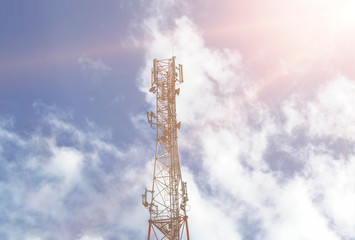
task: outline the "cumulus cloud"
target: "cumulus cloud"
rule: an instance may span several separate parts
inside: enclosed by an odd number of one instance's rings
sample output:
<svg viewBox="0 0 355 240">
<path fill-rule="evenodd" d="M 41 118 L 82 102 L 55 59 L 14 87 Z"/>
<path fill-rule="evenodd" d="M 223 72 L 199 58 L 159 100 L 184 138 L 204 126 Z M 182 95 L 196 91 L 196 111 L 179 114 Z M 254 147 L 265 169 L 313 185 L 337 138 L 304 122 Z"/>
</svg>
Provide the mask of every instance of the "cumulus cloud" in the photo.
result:
<svg viewBox="0 0 355 240">
<path fill-rule="evenodd" d="M 184 65 L 184 83 L 181 87 L 181 93 L 178 99 L 178 117 L 182 122 L 183 126 L 179 136 L 180 150 L 183 154 L 183 176 L 189 180 L 191 200 L 190 222 L 192 238 L 207 238 L 206 231 L 217 239 L 338 239 L 354 239 L 354 212 L 352 203 L 355 195 L 354 178 L 349 175 L 354 166 L 354 152 L 347 147 L 339 149 L 337 142 L 344 138 L 349 145 L 353 144 L 354 82 L 341 76 L 330 81 L 319 89 L 313 97 L 304 98 L 301 94 L 295 94 L 285 98 L 281 109 L 274 111 L 257 97 L 257 87 L 249 82 L 247 74 L 243 70 L 243 60 L 240 53 L 226 49 L 216 49 L 207 47 L 196 25 L 186 15 L 175 19 L 173 26 L 166 30 L 156 17 L 148 18 L 145 26 L 148 42 L 146 50 L 146 62 L 139 79 L 139 89 L 147 94 L 146 100 L 154 107 L 154 95 L 148 93 L 150 82 L 149 77 L 153 59 L 169 58 L 173 45 L 179 62 Z M 345 153 L 339 157 L 335 154 Z"/>
<path fill-rule="evenodd" d="M 143 235 L 134 228 L 137 222 L 145 222 L 143 218 L 139 218 L 127 224 L 122 216 L 127 215 L 136 205 L 140 205 L 140 201 L 137 197 L 140 193 L 140 186 L 146 183 L 146 172 L 150 171 L 150 167 L 140 160 L 146 155 L 144 145 L 140 144 L 139 150 L 133 145 L 122 150 L 112 142 L 109 135 L 91 123 L 86 126 L 78 127 L 72 124 L 70 118 L 65 117 L 55 108 L 45 108 L 51 110 L 40 116 L 42 120 L 36 131 L 23 136 L 15 132 L 11 125 L 2 125 L 1 130 L 4 134 L 0 135 L 2 146 L 0 160 L 2 166 L 0 188 L 0 207 L 3 211 L 0 221 L 0 238 L 9 240 L 22 239 L 128 239 L 131 231 Z M 138 214 L 144 214 L 143 209 L 139 208 Z"/>
<path fill-rule="evenodd" d="M 224 118 L 228 117 L 221 107 L 225 102 L 229 107 L 234 108 L 232 103 L 234 99 L 233 95 L 241 90 L 237 85 L 242 77 L 234 71 L 240 67 L 240 55 L 227 50 L 223 51 L 215 50 L 210 50 L 205 47 L 203 40 L 198 33 L 197 28 L 190 19 L 186 17 L 182 17 L 175 20 L 175 28 L 167 33 L 161 31 L 159 23 L 156 19 L 147 19 L 147 33 L 151 39 L 146 55 L 147 61 L 146 66 L 142 72 L 140 80 L 140 89 L 145 92 L 149 88 L 150 80 L 145 76 L 150 76 L 151 60 L 155 58 L 167 58 L 173 41 L 175 45 L 175 50 L 178 55 L 178 61 L 184 63 L 184 76 L 194 81 L 186 81 L 181 88 L 183 97 L 179 98 L 178 107 L 178 113 L 179 119 L 192 131 L 191 136 L 182 136 L 180 143 L 186 145 L 185 138 L 197 136 L 199 141 L 202 134 L 207 135 L 200 127 L 209 124 L 214 121 L 223 121 Z M 192 190 L 197 191 L 190 193 L 199 200 L 191 201 L 191 215 L 198 217 L 199 221 L 192 220 L 191 225 L 195 227 L 195 231 L 191 231 L 192 236 L 196 238 L 212 236 L 217 239 L 223 238 L 228 239 L 241 239 L 235 228 L 233 220 L 224 212 L 207 199 L 202 197 L 198 192 L 198 189 L 192 181 Z M 224 225 L 219 227 L 214 227 L 216 215 L 220 219 L 224 219 Z M 147 101 L 153 104 L 154 100 L 152 95 L 147 95 Z M 215 228 L 215 232 L 206 233 L 205 229 L 212 229 Z M 218 95 L 222 92 L 227 98 Z M 194 130 L 195 126 L 200 126 L 199 128 Z M 224 86 L 227 91 L 223 91 Z"/>
<path fill-rule="evenodd" d="M 178 61 L 184 65 L 184 81 L 178 101 L 178 119 L 183 122 L 179 137 L 183 177 L 188 182 L 190 231 L 192 239 L 258 239 L 262 240 L 295 239 L 324 239 L 335 240 L 355 238 L 354 224 L 355 179 L 353 175 L 355 169 L 354 134 L 354 81 L 343 76 L 339 76 L 323 85 L 312 98 L 305 98 L 299 93 L 285 98 L 281 108 L 275 111 L 258 97 L 257 86 L 252 84 L 243 69 L 243 56 L 235 50 L 213 48 L 206 45 L 197 25 L 187 16 L 173 17 L 168 24 L 164 21 L 172 15 L 177 2 L 156 0 L 143 20 L 145 56 L 145 61 L 138 78 L 138 88 L 146 94 L 146 102 L 154 109 L 154 95 L 149 93 L 152 59 L 169 58 L 173 47 Z M 91 123 L 77 127 L 72 121 L 72 114 L 62 113 L 57 107 L 49 107 L 44 104 L 33 104 L 42 120 L 36 131 L 22 135 L 15 131 L 11 120 L 0 120 L 0 173 L 0 207 L 3 211 L 0 217 L 0 239 L 75 240 L 137 239 L 146 237 L 148 213 L 140 203 L 140 193 L 152 184 L 153 147 L 140 139 L 149 137 L 144 114 L 131 117 L 135 127 L 143 129 L 131 146 L 122 147 L 113 142 L 109 133 Z M 78 61 L 84 72 L 96 80 L 111 69 L 101 61 L 81 56 Z"/>
</svg>

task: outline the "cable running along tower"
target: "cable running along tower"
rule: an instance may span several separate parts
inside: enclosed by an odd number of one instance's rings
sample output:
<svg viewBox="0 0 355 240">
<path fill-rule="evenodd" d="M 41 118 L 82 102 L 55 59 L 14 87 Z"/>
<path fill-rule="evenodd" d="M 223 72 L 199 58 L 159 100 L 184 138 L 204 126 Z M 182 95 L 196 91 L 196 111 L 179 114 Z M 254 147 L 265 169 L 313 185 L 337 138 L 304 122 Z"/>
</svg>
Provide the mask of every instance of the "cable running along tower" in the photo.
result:
<svg viewBox="0 0 355 240">
<path fill-rule="evenodd" d="M 181 122 L 177 122 L 176 115 L 176 97 L 180 92 L 180 88 L 176 89 L 176 85 L 183 83 L 182 65 L 175 66 L 175 56 L 170 59 L 158 60 L 154 58 L 153 65 L 150 92 L 156 95 L 156 112 L 147 112 L 148 123 L 152 127 L 156 129 L 156 147 L 153 182 L 152 190 L 146 190 L 142 197 L 142 203 L 148 209 L 150 214 L 148 236 L 148 240 L 155 239 L 160 240 L 164 239 L 169 240 L 190 240 L 186 208 L 188 199 L 186 182 L 182 181 L 177 139 L 177 130 L 180 129 Z"/>
</svg>

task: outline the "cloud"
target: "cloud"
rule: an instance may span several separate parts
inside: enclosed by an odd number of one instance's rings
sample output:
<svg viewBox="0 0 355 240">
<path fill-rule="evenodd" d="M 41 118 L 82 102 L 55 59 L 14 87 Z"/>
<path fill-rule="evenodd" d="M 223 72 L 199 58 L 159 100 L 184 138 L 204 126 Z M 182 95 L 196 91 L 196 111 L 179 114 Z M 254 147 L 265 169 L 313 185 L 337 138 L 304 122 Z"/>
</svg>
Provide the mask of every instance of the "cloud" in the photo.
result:
<svg viewBox="0 0 355 240">
<path fill-rule="evenodd" d="M 179 134 L 179 143 L 182 154 L 183 178 L 188 178 L 191 211 L 189 211 L 192 238 L 207 238 L 205 229 L 217 239 L 334 239 L 351 239 L 355 237 L 352 218 L 355 217 L 352 204 L 355 194 L 353 178 L 349 175 L 354 166 L 354 151 L 348 150 L 353 142 L 353 94 L 354 82 L 341 76 L 334 78 L 318 89 L 315 95 L 306 98 L 300 93 L 291 94 L 283 99 L 282 108 L 274 110 L 257 96 L 257 85 L 253 85 L 243 67 L 243 59 L 240 53 L 226 49 L 218 49 L 206 46 L 198 28 L 188 16 L 174 17 L 174 24 L 167 30 L 157 17 L 147 18 L 145 27 L 147 44 L 145 65 L 141 72 L 138 83 L 141 91 L 145 93 L 147 102 L 154 108 L 154 95 L 147 92 L 150 86 L 150 69 L 154 58 L 169 58 L 173 45 L 179 62 L 184 65 L 184 81 L 178 101 L 178 117 L 182 122 L 182 128 Z M 350 144 L 346 149 L 339 149 L 338 142 L 344 139 Z"/>
<path fill-rule="evenodd" d="M 32 239 L 57 239 L 110 239 L 114 238 L 127 239 L 132 229 L 139 234 L 135 228 L 135 223 L 145 220 L 141 217 L 127 224 L 122 216 L 129 215 L 136 205 L 140 205 L 140 187 L 146 183 L 146 174 L 151 168 L 142 161 L 146 155 L 144 144 L 139 144 L 139 149 L 132 145 L 123 149 L 115 145 L 108 134 L 92 124 L 79 127 L 72 124 L 71 120 L 54 107 L 42 108 L 40 116 L 42 120 L 36 131 L 23 136 L 16 133 L 10 125 L 2 125 L 0 132 L 7 133 L 0 135 L 3 148 L 0 157 L 1 166 L 0 199 L 0 208 L 4 210 L 0 222 L 0 235 L 4 239 Z M 144 209 L 140 207 L 136 214 L 144 215 Z"/>
<path fill-rule="evenodd" d="M 350 138 L 355 134 L 355 129 L 352 123 L 355 121 L 354 107 L 352 103 L 355 99 L 354 95 L 352 94 L 355 90 L 355 86 L 354 82 L 341 75 L 332 80 L 321 86 L 316 96 L 316 100 L 312 102 L 303 102 L 301 97 L 294 96 L 292 101 L 285 102 L 284 111 L 293 116 L 287 119 L 289 131 L 306 124 L 309 128 L 310 134 L 314 136 L 321 136 L 328 135 L 340 137 Z M 348 126 L 345 129 L 344 126 Z"/>
<path fill-rule="evenodd" d="M 173 47 L 177 57 L 177 62 L 184 64 L 184 81 L 178 101 L 178 119 L 182 121 L 179 137 L 183 177 L 188 182 L 190 231 L 192 239 L 296 239 L 324 239 L 335 240 L 355 238 L 354 212 L 355 182 L 353 175 L 355 168 L 354 137 L 354 81 L 340 75 L 319 88 L 315 94 L 307 98 L 298 92 L 284 98 L 280 109 L 273 109 L 258 96 L 258 86 L 251 81 L 243 66 L 243 56 L 236 50 L 215 48 L 207 45 L 198 27 L 190 17 L 174 13 L 174 6 L 184 3 L 176 1 L 164 1 L 156 0 L 143 18 L 145 61 L 139 74 L 137 84 L 139 89 L 146 94 L 146 100 L 150 108 L 154 108 L 154 95 L 149 93 L 152 59 L 169 58 Z M 104 131 L 91 122 L 79 127 L 73 123 L 74 113 L 64 113 L 57 107 L 35 102 L 33 106 L 41 120 L 35 131 L 22 134 L 16 132 L 11 120 L 0 120 L 0 174 L 0 238 L 5 239 L 55 239 L 67 240 L 136 239 L 146 237 L 148 213 L 140 203 L 140 196 L 145 186 L 150 186 L 152 182 L 154 150 L 154 138 L 146 123 L 144 114 L 130 117 L 135 126 L 142 130 L 130 146 L 120 146 L 113 142 L 110 131 Z M 102 79 L 111 69 L 100 60 L 81 57 L 78 62 L 89 79 Z M 282 59 L 278 64 L 285 65 Z"/>
<path fill-rule="evenodd" d="M 225 102 L 227 106 L 233 108 L 232 102 L 234 99 L 233 95 L 241 90 L 237 85 L 241 80 L 241 76 L 233 71 L 240 67 L 240 55 L 236 52 L 234 53 L 228 50 L 220 51 L 218 50 L 212 51 L 205 47 L 204 43 L 195 26 L 186 16 L 176 19 L 173 30 L 161 32 L 159 22 L 155 19 L 148 19 L 146 26 L 147 33 L 151 39 L 146 55 L 146 66 L 143 70 L 141 75 L 139 88 L 145 92 L 149 88 L 150 80 L 145 76 L 150 76 L 151 60 L 155 58 L 168 58 L 167 53 L 170 53 L 170 49 L 173 44 L 178 57 L 176 61 L 184 63 L 184 76 L 194 81 L 186 81 L 181 87 L 182 96 L 178 100 L 178 114 L 179 118 L 192 133 L 188 136 L 181 135 L 180 143 L 186 146 L 185 140 L 190 137 L 195 138 L 194 135 L 198 135 L 197 139 L 200 140 L 201 134 L 207 134 L 200 128 L 214 121 L 223 121 L 226 113 L 222 111 L 221 105 Z M 192 218 L 190 224 L 195 227 L 191 233 L 193 238 L 210 237 L 218 239 L 241 239 L 234 224 L 233 218 L 216 206 L 209 200 L 209 196 L 202 197 L 194 182 L 192 182 L 191 195 L 194 200 L 191 200 L 191 214 L 200 220 Z M 216 216 L 225 223 L 216 227 Z M 152 95 L 147 95 L 147 99 L 153 106 L 154 100 Z M 216 229 L 212 232 L 206 232 L 206 229 Z M 227 98 L 222 97 L 219 93 L 225 94 Z M 197 125 L 201 126 L 194 130 Z M 206 140 L 210 140 L 209 136 Z"/>
<path fill-rule="evenodd" d="M 309 182 L 314 198 L 316 198 L 317 208 L 325 215 L 329 222 L 331 227 L 344 239 L 352 239 L 355 235 L 355 222 L 353 221 L 355 212 L 354 204 L 353 203 L 355 199 L 355 194 L 354 187 L 355 181 L 352 175 L 355 168 L 355 158 L 354 154 L 348 159 L 340 158 L 342 159 L 336 159 L 330 154 L 319 154 L 311 153 L 311 156 L 309 165 L 308 174 L 311 178 Z"/>
<path fill-rule="evenodd" d="M 79 240 L 103 240 L 103 238 L 101 237 L 93 236 L 89 236 L 86 235 L 82 236 L 83 237 L 76 239 Z"/>
<path fill-rule="evenodd" d="M 331 228 L 335 230 L 343 239 L 352 239 L 355 235 L 354 230 L 354 221 L 352 221 L 355 211 L 352 203 L 355 198 L 355 192 L 353 186 L 355 182 L 349 173 L 354 170 L 355 159 L 353 130 L 354 114 L 355 107 L 351 103 L 353 100 L 353 91 L 355 87 L 355 82 L 341 75 L 328 82 L 321 87 L 312 101 L 305 101 L 300 97 L 295 96 L 285 103 L 284 109 L 287 119 L 285 124 L 288 134 L 295 136 L 300 135 L 299 129 L 302 129 L 301 133 L 305 139 L 302 147 L 297 151 L 301 153 L 297 156 L 307 159 L 304 172 L 308 185 L 313 196 L 315 205 L 324 215 L 328 220 Z"/>
<path fill-rule="evenodd" d="M 98 81 L 105 77 L 110 73 L 112 69 L 107 65 L 100 59 L 96 60 L 90 58 L 86 56 L 81 56 L 78 60 L 83 72 L 87 75 L 87 77 L 91 79 L 91 80 Z"/>
<path fill-rule="evenodd" d="M 91 69 L 99 71 L 108 71 L 112 69 L 105 64 L 103 62 L 101 59 L 97 60 L 94 60 L 90 58 L 85 56 L 81 56 L 78 60 L 78 62 L 82 67 L 83 70 Z"/>
</svg>

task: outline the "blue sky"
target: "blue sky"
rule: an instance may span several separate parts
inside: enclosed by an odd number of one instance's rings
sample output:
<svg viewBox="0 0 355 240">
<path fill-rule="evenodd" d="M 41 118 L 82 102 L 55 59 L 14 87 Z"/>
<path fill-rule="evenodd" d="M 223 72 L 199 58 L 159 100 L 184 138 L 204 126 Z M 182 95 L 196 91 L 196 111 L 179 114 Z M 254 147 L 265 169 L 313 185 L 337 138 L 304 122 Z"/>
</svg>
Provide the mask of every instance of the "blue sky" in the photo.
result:
<svg viewBox="0 0 355 240">
<path fill-rule="evenodd" d="M 138 48 L 125 48 L 120 42 L 125 41 L 130 31 L 130 26 L 134 9 L 127 4 L 116 1 L 107 2 L 103 4 L 98 1 L 88 1 L 71 3 L 40 1 L 24 3 L 13 1 L 2 3 L 1 24 L 1 53 L 2 72 L 1 70 L 2 115 L 16 116 L 15 124 L 17 129 L 24 131 L 36 127 L 36 120 L 35 111 L 32 106 L 34 102 L 39 101 L 49 105 L 55 105 L 67 111 L 72 111 L 75 116 L 74 120 L 83 123 L 88 118 L 103 126 L 112 127 L 116 138 L 126 139 L 131 137 L 128 132 L 124 133 L 130 123 L 127 117 L 130 113 L 134 114 L 142 110 L 142 97 L 135 87 L 135 76 L 142 61 L 142 56 Z M 100 74 L 96 77 L 77 60 L 81 57 L 92 58 L 98 61 L 102 61 L 107 68 L 107 73 Z M 27 117 L 28 121 L 20 121 Z"/>
<path fill-rule="evenodd" d="M 306 239 L 355 240 L 355 177 L 355 127 L 355 74 L 354 69 L 355 1 L 309 0 L 294 1 L 272 0 L 267 2 L 222 0 L 218 2 L 173 0 L 101 1 L 87 0 L 83 1 L 2 1 L 0 5 L 0 240 L 110 240 L 143 239 L 147 237 L 149 212 L 141 205 L 140 196 L 152 183 L 155 136 L 146 121 L 145 111 L 154 110 L 154 95 L 148 93 L 152 60 L 169 58 L 174 53 L 184 68 L 184 81 L 177 102 L 178 119 L 183 124 L 178 136 L 184 182 L 188 181 L 190 231 L 192 239 L 295 240 Z"/>
</svg>

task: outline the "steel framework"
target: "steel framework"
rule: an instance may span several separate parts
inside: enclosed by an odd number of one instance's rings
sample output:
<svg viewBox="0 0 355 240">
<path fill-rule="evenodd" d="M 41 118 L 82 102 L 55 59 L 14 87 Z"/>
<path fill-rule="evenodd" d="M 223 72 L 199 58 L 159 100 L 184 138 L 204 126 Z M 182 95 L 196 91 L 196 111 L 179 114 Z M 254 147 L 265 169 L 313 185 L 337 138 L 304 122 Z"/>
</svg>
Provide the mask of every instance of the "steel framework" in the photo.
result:
<svg viewBox="0 0 355 240">
<path fill-rule="evenodd" d="M 163 240 L 161 239 L 178 240 L 189 239 L 188 218 L 186 214 L 186 210 L 188 198 L 187 191 L 187 183 L 182 181 L 177 138 L 177 129 L 180 129 L 181 122 L 177 122 L 176 115 L 176 97 L 180 92 L 180 88 L 176 89 L 176 85 L 183 83 L 182 65 L 175 66 L 175 56 L 170 59 L 158 60 L 154 58 L 151 79 L 151 87 L 149 91 L 156 95 L 156 112 L 147 112 L 147 119 L 151 127 L 156 128 L 156 147 L 153 182 L 152 190 L 146 190 L 142 197 L 142 202 L 145 207 L 149 209 L 150 217 L 149 221 L 148 240 L 152 239 Z"/>
</svg>

